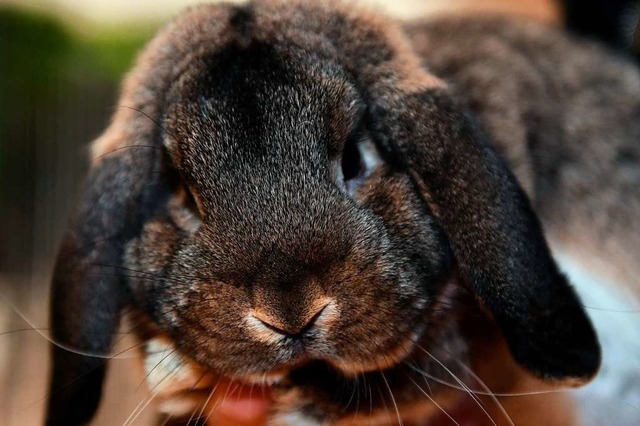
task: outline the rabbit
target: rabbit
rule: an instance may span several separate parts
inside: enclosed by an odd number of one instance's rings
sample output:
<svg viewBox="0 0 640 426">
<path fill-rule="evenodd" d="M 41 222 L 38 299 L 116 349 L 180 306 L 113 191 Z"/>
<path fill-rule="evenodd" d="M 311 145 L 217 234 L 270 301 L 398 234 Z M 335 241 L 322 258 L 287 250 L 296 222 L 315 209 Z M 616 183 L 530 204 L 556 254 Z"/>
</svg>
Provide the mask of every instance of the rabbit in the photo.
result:
<svg viewBox="0 0 640 426">
<path fill-rule="evenodd" d="M 315 2 L 263 0 L 240 5 L 221 4 L 194 6 L 165 26 L 144 50 L 124 82 L 118 108 L 109 127 L 92 145 L 92 165 L 59 251 L 52 284 L 51 319 L 54 341 L 47 424 L 84 424 L 91 420 L 99 404 L 109 351 L 125 311 L 131 317 L 139 337 L 150 387 L 166 398 L 168 414 L 192 419 L 208 412 L 209 399 L 221 380 L 242 388 L 257 386 L 269 396 L 263 421 L 270 424 L 377 424 L 446 422 L 478 410 L 474 425 L 489 420 L 466 395 L 445 384 L 478 376 L 503 389 L 514 389 L 514 383 L 540 383 L 552 388 L 581 386 L 597 375 L 601 358 L 598 338 L 581 302 L 552 256 L 548 240 L 580 247 L 606 246 L 605 260 L 626 266 L 637 251 L 638 192 L 637 140 L 640 75 L 634 65 L 598 46 L 541 26 L 481 17 L 401 23 L 364 8 L 332 1 Z M 548 394 L 542 406 L 508 409 L 518 424 L 570 424 L 575 420 L 561 394 Z M 178 354 L 170 367 L 163 365 L 164 353 Z M 620 212 L 620 196 L 630 204 Z"/>
</svg>

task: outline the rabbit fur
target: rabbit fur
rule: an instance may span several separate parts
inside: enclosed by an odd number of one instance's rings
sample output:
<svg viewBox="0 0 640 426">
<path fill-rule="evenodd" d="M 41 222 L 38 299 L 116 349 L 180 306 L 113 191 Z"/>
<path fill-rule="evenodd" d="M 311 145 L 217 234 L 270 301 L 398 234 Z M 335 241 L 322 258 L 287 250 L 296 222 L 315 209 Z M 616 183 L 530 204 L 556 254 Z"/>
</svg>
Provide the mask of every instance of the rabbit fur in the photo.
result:
<svg viewBox="0 0 640 426">
<path fill-rule="evenodd" d="M 507 391 L 529 381 L 549 386 L 580 386 L 595 377 L 601 359 L 597 337 L 580 301 L 552 258 L 547 240 L 581 251 L 602 250 L 602 265 L 612 264 L 622 281 L 633 282 L 633 257 L 638 252 L 639 184 L 640 76 L 635 66 L 596 44 L 584 42 L 543 26 L 497 18 L 454 18 L 401 24 L 366 9 L 334 2 L 286 2 L 267 0 L 241 5 L 218 4 L 193 7 L 165 26 L 144 50 L 123 84 L 119 108 L 106 132 L 92 144 L 92 166 L 59 252 L 52 288 L 53 365 L 47 424 L 84 424 L 91 419 L 99 403 L 106 364 L 104 357 L 83 354 L 108 354 L 124 311 L 129 312 L 146 352 L 148 371 L 160 364 L 153 355 L 164 345 L 178 352 L 183 376 L 155 387 L 167 400 L 185 390 L 214 385 L 206 375 L 275 386 L 269 424 L 380 424 L 434 419 L 461 403 L 459 393 L 436 381 L 424 393 L 424 372 L 452 381 L 450 373 L 464 379 L 476 374 Z M 553 424 L 570 424 L 572 415 L 561 413 L 535 419 Z M 354 387 L 367 385 L 383 392 L 338 392 L 345 382 Z M 203 403 L 197 396 L 186 408 L 187 417 Z M 564 401 L 560 395 L 543 400 L 546 407 Z"/>
</svg>

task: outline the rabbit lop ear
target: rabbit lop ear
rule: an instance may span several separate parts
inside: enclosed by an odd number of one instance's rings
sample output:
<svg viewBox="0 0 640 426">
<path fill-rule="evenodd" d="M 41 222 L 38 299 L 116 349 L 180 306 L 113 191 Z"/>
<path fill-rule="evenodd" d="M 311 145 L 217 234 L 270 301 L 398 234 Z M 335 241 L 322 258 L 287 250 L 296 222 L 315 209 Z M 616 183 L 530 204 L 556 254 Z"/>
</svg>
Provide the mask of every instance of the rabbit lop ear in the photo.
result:
<svg viewBox="0 0 640 426">
<path fill-rule="evenodd" d="M 354 77 L 368 104 L 369 125 L 393 167 L 401 167 L 412 176 L 426 201 L 446 232 L 465 282 L 469 284 L 502 329 L 515 360 L 538 377 L 571 385 L 583 383 L 594 376 L 600 366 L 600 349 L 594 329 L 577 296 L 552 259 L 539 222 L 526 196 L 504 162 L 488 144 L 483 135 L 452 97 L 444 82 L 427 71 L 400 27 L 379 16 L 366 12 L 318 6 L 321 10 L 308 12 L 308 19 L 293 19 L 290 26 L 278 26 L 274 38 L 298 26 L 324 34 L 334 45 L 333 53 Z"/>
<path fill-rule="evenodd" d="M 117 330 L 121 311 L 129 297 L 123 265 L 123 254 L 127 242 L 138 234 L 161 197 L 160 178 L 158 167 L 162 165 L 162 152 L 151 147 L 128 146 L 105 155 L 91 169 L 71 224 L 63 238 L 53 276 L 51 306 L 51 326 L 53 341 L 53 364 L 48 405 L 47 424 L 85 424 L 91 419 L 99 403 L 103 380 L 114 334 Z"/>
<path fill-rule="evenodd" d="M 47 424 L 85 424 L 91 419 L 98 405 L 107 361 L 122 310 L 129 302 L 130 292 L 126 280 L 127 273 L 123 268 L 125 247 L 130 240 L 138 236 L 145 223 L 165 205 L 170 192 L 175 170 L 171 151 L 175 139 L 169 137 L 160 123 L 166 113 L 168 92 L 174 89 L 183 68 L 179 65 L 193 60 L 192 55 L 202 47 L 224 42 L 230 14 L 233 9 L 230 5 L 202 5 L 188 10 L 163 28 L 140 55 L 134 69 L 126 78 L 113 120 L 106 132 L 92 144 L 93 163 L 76 211 L 64 236 L 53 277 L 51 316 L 53 337 L 56 345 L 53 349 L 53 369 L 49 393 Z"/>
<path fill-rule="evenodd" d="M 136 69 L 125 82 L 122 95 L 112 123 L 107 130 L 92 146 L 92 165 L 59 251 L 53 277 L 51 300 L 51 327 L 54 340 L 52 374 L 49 392 L 47 424 L 86 424 L 94 415 L 100 399 L 103 380 L 114 334 L 117 330 L 122 309 L 129 301 L 129 291 L 126 280 L 127 273 L 123 267 L 125 248 L 128 242 L 139 234 L 144 224 L 168 196 L 167 151 L 163 145 L 164 133 L 158 122 L 162 115 L 161 95 L 165 87 L 153 83 L 163 79 L 149 70 L 164 58 L 153 58 L 153 45 L 140 59 Z"/>
<path fill-rule="evenodd" d="M 539 222 L 526 196 L 503 161 L 487 143 L 472 121 L 455 103 L 442 87 L 387 97 L 381 104 L 386 104 L 378 112 L 382 117 L 381 124 L 387 128 L 388 142 L 397 152 L 447 234 L 463 276 L 502 329 L 515 360 L 538 377 L 571 385 L 580 385 L 594 376 L 600 365 L 600 349 L 593 327 L 573 289 L 559 270 L 551 256 Z"/>
</svg>

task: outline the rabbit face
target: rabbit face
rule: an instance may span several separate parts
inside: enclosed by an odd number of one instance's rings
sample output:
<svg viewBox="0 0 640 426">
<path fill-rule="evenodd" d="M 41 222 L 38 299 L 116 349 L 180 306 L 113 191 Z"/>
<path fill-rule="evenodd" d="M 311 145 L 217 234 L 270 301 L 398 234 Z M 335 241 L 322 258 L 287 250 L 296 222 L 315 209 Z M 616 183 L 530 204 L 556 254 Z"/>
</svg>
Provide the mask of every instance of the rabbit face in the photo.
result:
<svg viewBox="0 0 640 426">
<path fill-rule="evenodd" d="M 224 374 L 259 376 L 275 374 L 310 360 L 323 360 L 348 374 L 390 367 L 403 359 L 431 325 L 428 318 L 448 272 L 449 254 L 445 238 L 408 176 L 387 163 L 369 127 L 367 106 L 346 71 L 334 62 L 295 51 L 280 52 L 261 45 L 231 50 L 193 65 L 169 92 L 175 94 L 163 120 L 164 142 L 181 177 L 180 190 L 167 204 L 167 217 L 149 224 L 129 249 L 130 268 L 142 272 L 144 279 L 132 284 L 139 304 L 168 331 L 180 349 L 198 362 Z"/>
</svg>

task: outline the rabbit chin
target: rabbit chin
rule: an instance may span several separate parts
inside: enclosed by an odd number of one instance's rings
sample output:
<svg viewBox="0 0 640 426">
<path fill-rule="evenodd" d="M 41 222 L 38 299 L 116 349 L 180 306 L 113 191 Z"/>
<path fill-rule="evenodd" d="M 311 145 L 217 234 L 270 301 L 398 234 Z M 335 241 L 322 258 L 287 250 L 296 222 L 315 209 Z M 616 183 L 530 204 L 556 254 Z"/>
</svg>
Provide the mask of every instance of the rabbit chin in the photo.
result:
<svg viewBox="0 0 640 426">
<path fill-rule="evenodd" d="M 399 376 L 406 382 L 407 375 L 415 374 L 414 383 L 422 376 L 403 359 L 410 357 L 415 365 L 433 371 L 415 360 L 424 357 L 423 349 L 410 338 L 400 347 L 381 357 L 385 362 L 374 361 L 362 364 L 339 361 L 310 360 L 280 370 L 231 378 L 218 375 L 181 354 L 169 338 L 158 334 L 143 344 L 143 360 L 147 384 L 161 413 L 172 418 L 209 418 L 214 425 L 266 424 L 268 420 L 277 422 L 273 424 L 320 424 L 309 418 L 302 422 L 303 406 L 317 402 L 321 404 L 329 399 L 347 378 L 358 381 L 363 378 L 364 384 L 380 375 L 385 386 L 393 386 Z M 435 406 L 427 400 L 419 396 L 403 403 L 403 413 L 418 418 L 425 418 L 432 414 Z M 382 409 L 381 404 L 373 404 L 378 406 L 367 416 L 357 411 L 348 417 L 362 417 L 362 424 L 387 424 L 395 421 L 395 412 L 387 412 L 389 407 Z M 433 396 L 447 406 L 455 402 L 447 389 L 437 389 L 439 394 Z M 446 353 L 450 355 L 451 347 L 446 347 Z M 434 348 L 439 357 L 444 355 Z"/>
<path fill-rule="evenodd" d="M 415 332 L 402 343 L 394 349 L 374 359 L 358 362 L 346 360 L 304 360 L 290 366 L 261 373 L 245 374 L 232 381 L 213 373 L 207 368 L 201 366 L 180 353 L 171 340 L 163 335 L 156 335 L 142 345 L 144 370 L 147 384 L 157 400 L 162 401 L 160 405 L 164 412 L 174 415 L 187 413 L 195 404 L 187 402 L 191 397 L 196 403 L 204 393 L 211 392 L 212 387 L 224 387 L 228 394 L 234 390 L 229 387 L 250 387 L 255 389 L 257 393 L 268 391 L 271 387 L 279 385 L 291 371 L 304 368 L 309 364 L 325 363 L 344 376 L 353 377 L 372 371 L 381 371 L 392 368 L 401 362 L 416 350 L 416 342 L 421 333 Z"/>
</svg>

